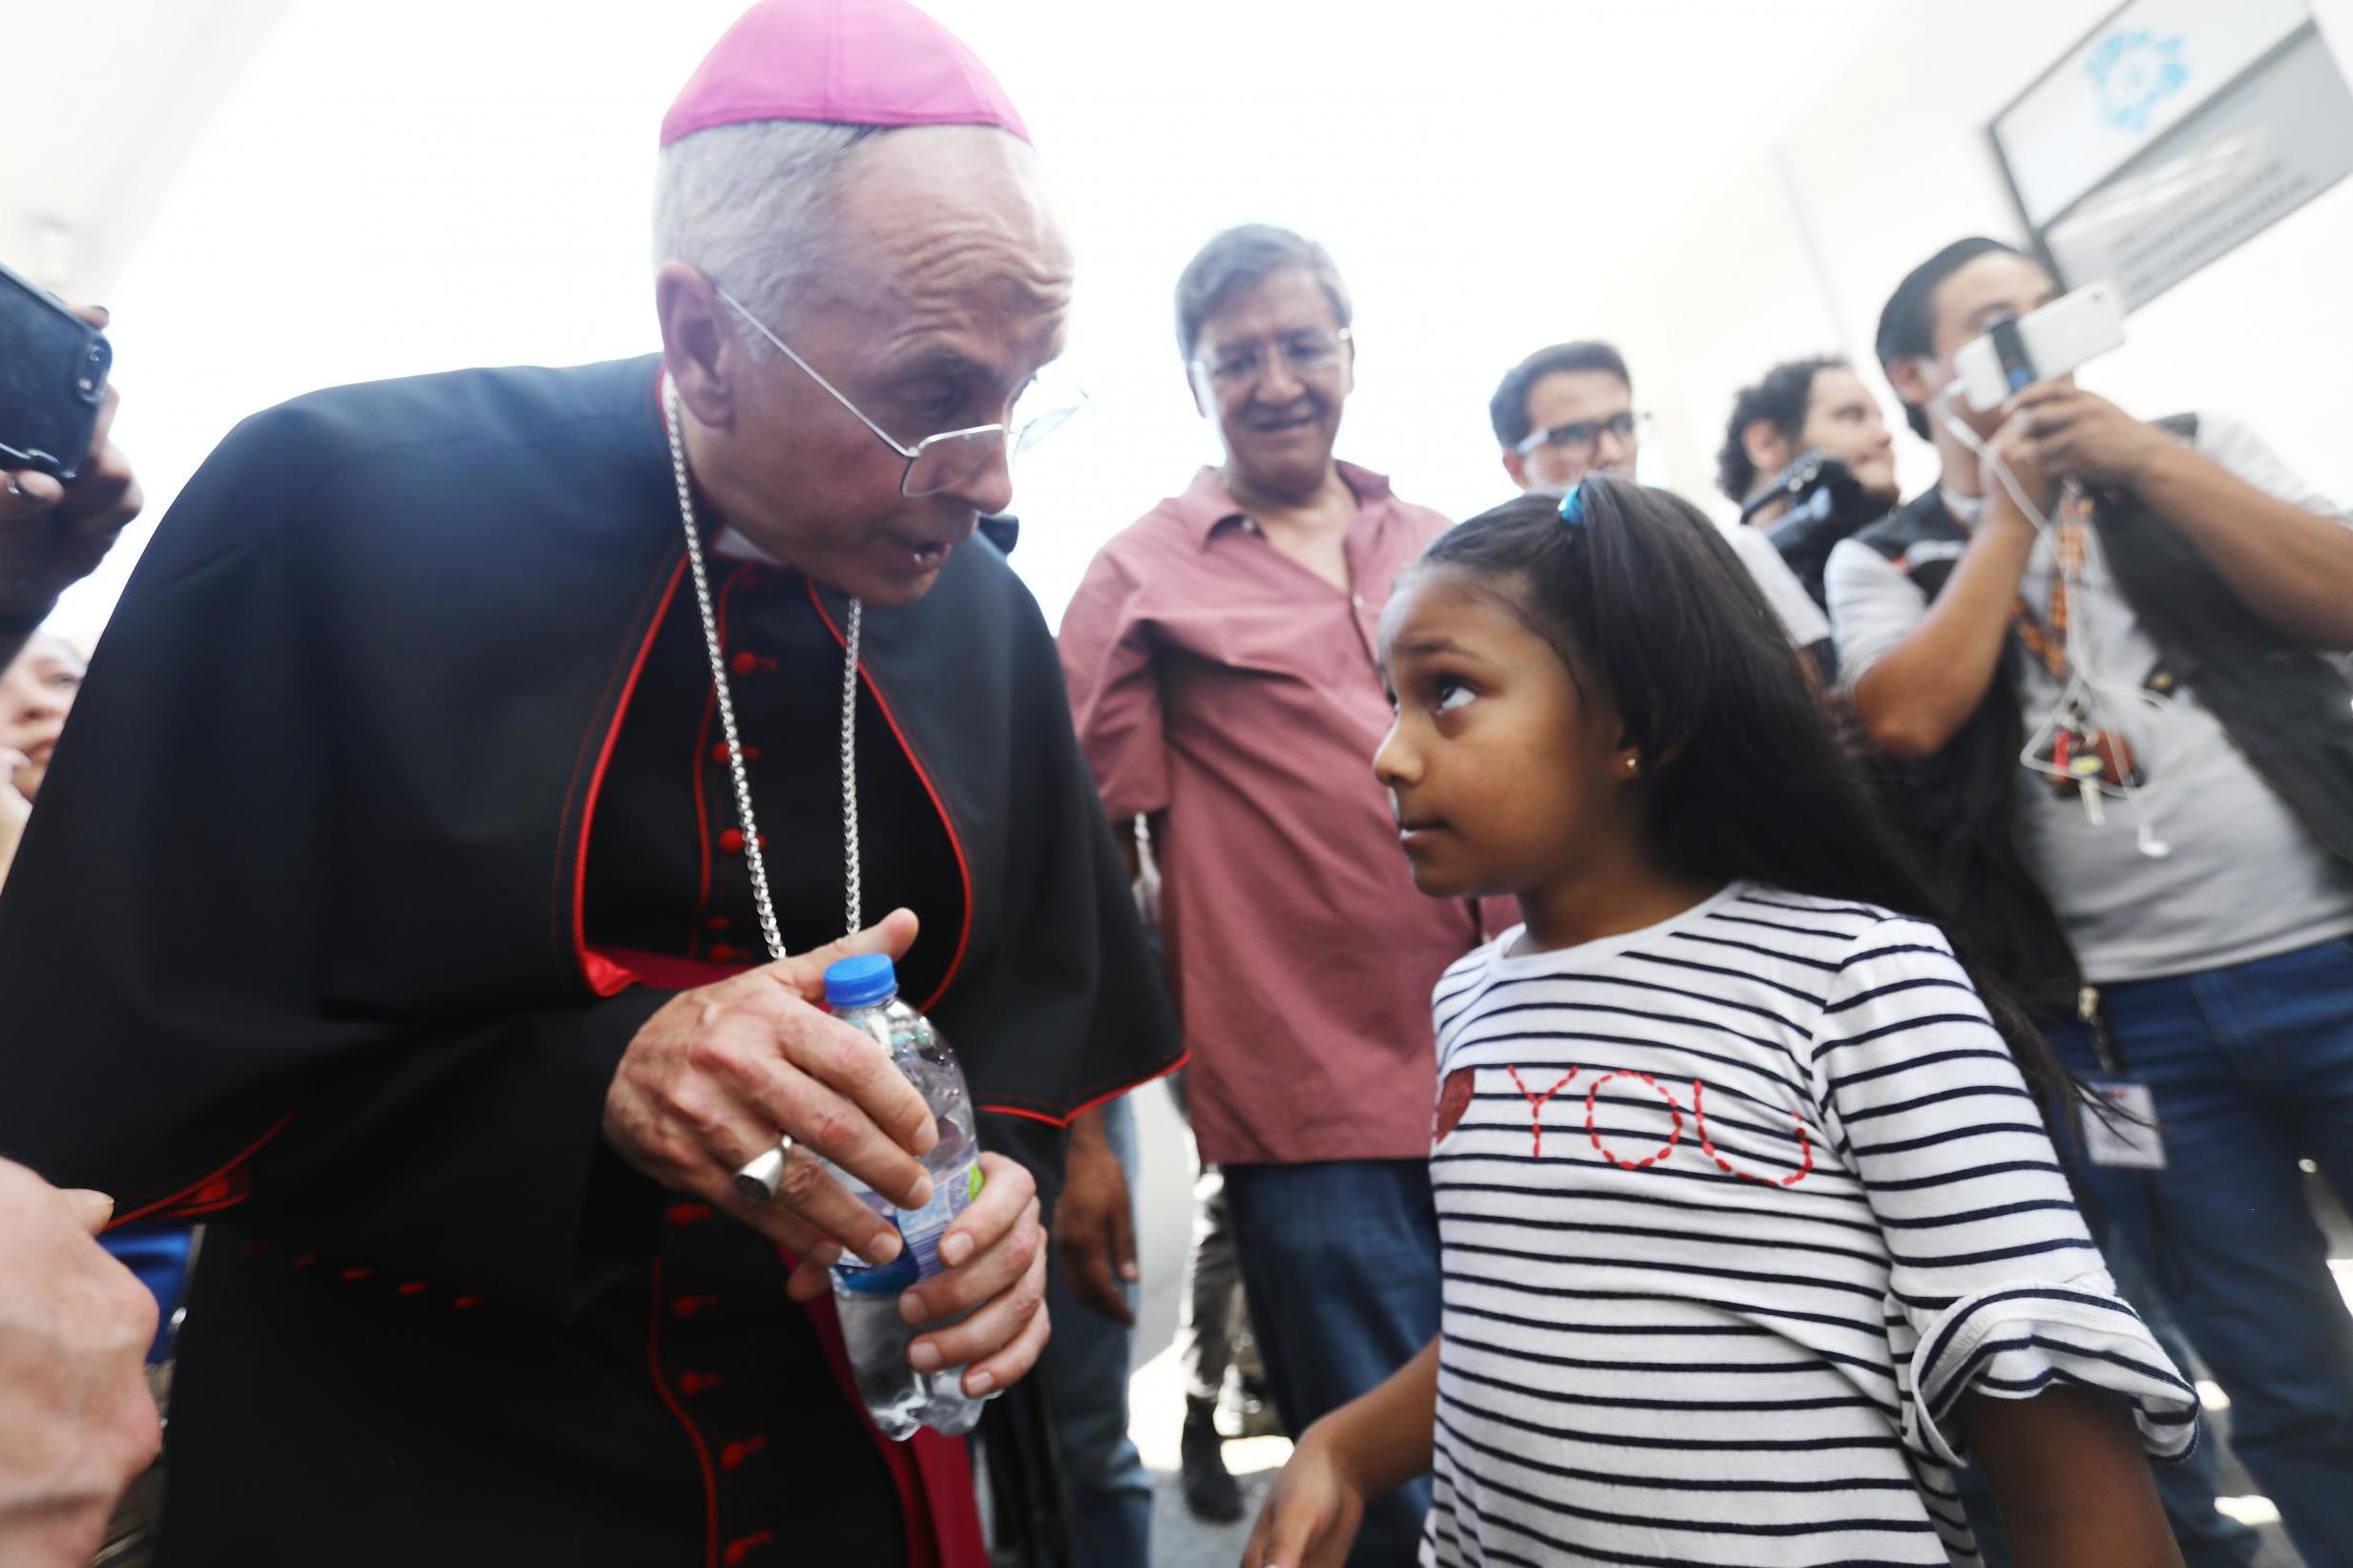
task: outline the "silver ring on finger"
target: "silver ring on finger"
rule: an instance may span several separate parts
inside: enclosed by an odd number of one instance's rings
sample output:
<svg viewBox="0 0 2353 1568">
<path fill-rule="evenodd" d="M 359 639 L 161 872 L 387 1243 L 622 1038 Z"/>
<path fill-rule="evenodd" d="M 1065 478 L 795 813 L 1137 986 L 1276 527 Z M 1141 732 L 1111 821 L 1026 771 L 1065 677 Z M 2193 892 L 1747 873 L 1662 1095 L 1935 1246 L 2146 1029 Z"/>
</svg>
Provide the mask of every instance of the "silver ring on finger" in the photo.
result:
<svg viewBox="0 0 2353 1568">
<path fill-rule="evenodd" d="M 794 1141 L 789 1136 L 780 1132 L 773 1146 L 746 1163 L 734 1174 L 733 1184 L 738 1195 L 747 1202 L 762 1203 L 772 1202 L 776 1197 Z"/>
</svg>

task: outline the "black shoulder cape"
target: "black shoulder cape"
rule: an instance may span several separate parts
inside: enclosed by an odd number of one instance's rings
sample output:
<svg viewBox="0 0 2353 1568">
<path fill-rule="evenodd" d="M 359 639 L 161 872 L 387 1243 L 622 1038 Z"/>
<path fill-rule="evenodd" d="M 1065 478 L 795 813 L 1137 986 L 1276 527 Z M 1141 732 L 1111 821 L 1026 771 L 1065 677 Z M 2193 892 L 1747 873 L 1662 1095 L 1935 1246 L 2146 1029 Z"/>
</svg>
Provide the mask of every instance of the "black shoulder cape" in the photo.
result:
<svg viewBox="0 0 2353 1568">
<path fill-rule="evenodd" d="M 116 1193 L 120 1214 L 204 1214 L 250 1201 L 371 1256 L 383 1253 L 557 1314 L 578 1292 L 603 1092 L 622 1047 L 663 996 L 627 984 L 581 937 L 586 825 L 653 629 L 675 595 L 688 593 L 651 358 L 565 370 L 478 370 L 323 391 L 248 419 L 226 439 L 171 509 L 107 632 L 0 904 L 0 1150 L 59 1181 Z M 956 959 L 930 1009 L 957 1046 L 981 1108 L 1050 1135 L 1079 1110 L 1172 1066 L 1176 1035 L 1069 721 L 1054 641 L 998 551 L 978 538 L 955 552 L 932 594 L 911 608 L 868 614 L 864 667 L 956 846 L 966 899 Z"/>
</svg>

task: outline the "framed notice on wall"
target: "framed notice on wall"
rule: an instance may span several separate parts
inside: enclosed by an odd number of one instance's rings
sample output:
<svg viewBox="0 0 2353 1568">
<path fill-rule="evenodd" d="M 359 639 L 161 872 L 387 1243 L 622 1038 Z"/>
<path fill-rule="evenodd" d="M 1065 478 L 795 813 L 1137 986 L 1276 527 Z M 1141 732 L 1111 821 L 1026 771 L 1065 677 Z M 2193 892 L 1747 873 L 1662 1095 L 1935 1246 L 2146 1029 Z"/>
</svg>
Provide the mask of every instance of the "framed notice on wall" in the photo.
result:
<svg viewBox="0 0 2353 1568">
<path fill-rule="evenodd" d="M 1995 117 L 1990 136 L 2028 230 L 2067 287 L 2105 279 L 2117 286 L 2129 307 L 2147 302 L 2271 225 L 2353 171 L 2353 94 L 2303 0 L 2132 0 Z"/>
</svg>

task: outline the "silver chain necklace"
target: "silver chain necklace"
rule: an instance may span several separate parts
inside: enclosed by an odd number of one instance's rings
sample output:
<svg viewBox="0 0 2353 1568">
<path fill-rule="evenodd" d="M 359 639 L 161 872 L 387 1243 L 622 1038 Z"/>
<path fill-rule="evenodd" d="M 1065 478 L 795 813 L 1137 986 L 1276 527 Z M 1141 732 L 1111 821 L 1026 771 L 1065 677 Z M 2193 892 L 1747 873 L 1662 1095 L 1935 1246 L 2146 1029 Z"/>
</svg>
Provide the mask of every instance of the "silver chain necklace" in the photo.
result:
<svg viewBox="0 0 2353 1568">
<path fill-rule="evenodd" d="M 680 398 L 674 384 L 664 375 L 663 397 L 674 481 L 732 783 L 746 861 L 762 934 L 772 961 L 788 956 L 773 903 L 732 700 L 686 464 Z M 862 627 L 862 602 L 852 596 L 848 601 L 841 712 L 840 749 L 845 862 L 845 934 L 855 934 L 862 927 L 862 885 L 859 805 L 855 763 L 856 700 Z"/>
</svg>

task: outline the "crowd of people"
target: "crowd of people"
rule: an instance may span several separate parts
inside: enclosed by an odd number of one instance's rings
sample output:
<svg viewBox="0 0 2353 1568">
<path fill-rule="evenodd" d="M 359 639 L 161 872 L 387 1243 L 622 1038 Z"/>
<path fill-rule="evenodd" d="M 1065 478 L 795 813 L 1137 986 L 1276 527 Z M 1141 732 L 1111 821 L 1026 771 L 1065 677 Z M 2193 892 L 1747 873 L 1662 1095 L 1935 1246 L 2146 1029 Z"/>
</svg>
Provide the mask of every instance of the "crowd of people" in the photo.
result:
<svg viewBox="0 0 2353 1568">
<path fill-rule="evenodd" d="M 1947 245 L 1895 284 L 1874 350 L 1939 478 L 1904 499 L 1887 415 L 1854 364 L 1820 356 L 1770 367 L 1733 402 L 1716 467 L 1733 527 L 1636 478 L 1645 424 L 1625 356 L 1596 340 L 1541 347 L 1504 373 L 1487 411 L 1512 498 L 1457 524 L 1336 453 L 1363 329 L 1325 247 L 1267 223 L 1213 236 L 1175 281 L 1175 364 L 1223 454 L 1108 540 L 1053 634 L 1013 571 L 1012 454 L 1053 429 L 1073 267 L 1019 112 L 972 52 L 903 0 L 760 0 L 710 52 L 662 126 L 655 356 L 567 370 L 476 370 L 314 393 L 241 424 L 171 508 L 90 665 L 40 625 L 140 505 L 104 420 L 77 481 L 10 474 L 0 528 L 0 1562 L 85 1563 L 159 1440 L 144 1363 L 175 1355 L 160 1562 L 1147 1564 L 1153 1498 L 1125 1409 L 1137 1290 L 1132 1089 L 1171 1073 L 1201 1160 L 1185 1314 L 1184 1496 L 1204 1518 L 1242 1516 L 1217 1427 L 1221 1390 L 1247 1372 L 1296 1446 L 1254 1523 L 1245 1568 L 1540 1563 L 2248 1565 L 2258 1538 L 2224 1512 L 2193 1369 L 2229 1393 L 2233 1445 L 2311 1568 L 2353 1564 L 2353 1335 L 2298 1162 L 2353 1188 L 2353 524 L 2225 415 L 2141 419 L 2059 377 L 1982 411 L 1950 395 L 1960 348 L 2060 292 L 2035 256 L 1984 238 Z M 893 1263 L 937 1133 L 915 1091 L 822 1007 L 829 961 L 879 951 L 959 1052 L 979 1117 L 983 1177 L 901 1306 L 914 1364 L 990 1402 L 978 1439 L 882 1440 L 860 1406 L 827 1280 L 836 1262 Z M 201 1226 L 196 1266 L 135 1276 L 105 1253 Z M 738 1172 L 782 1149 L 772 1198 Z"/>
</svg>

